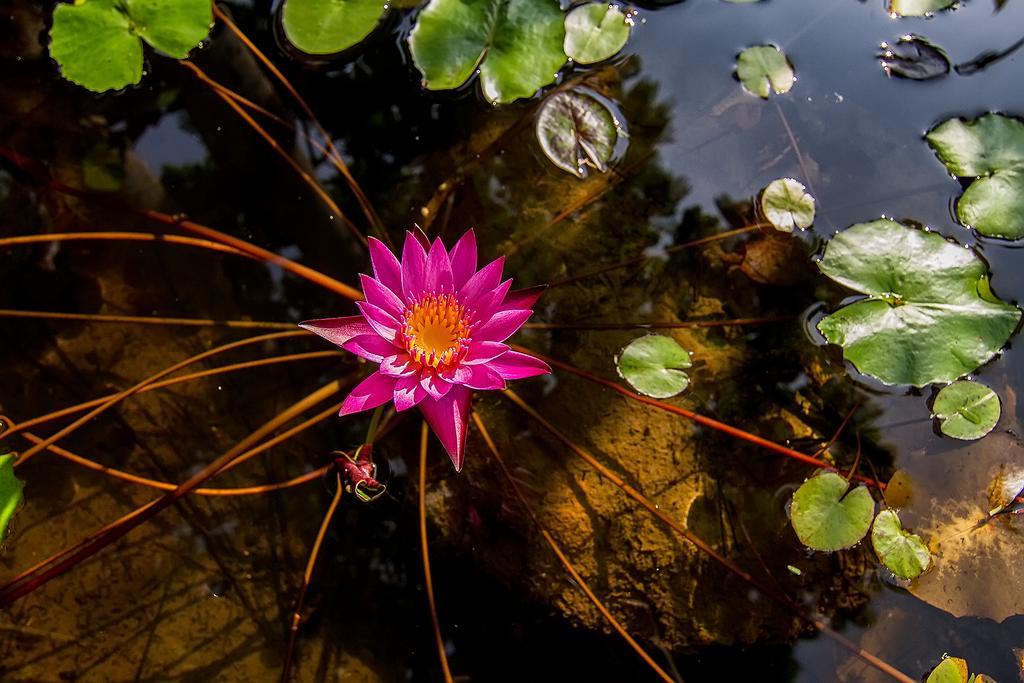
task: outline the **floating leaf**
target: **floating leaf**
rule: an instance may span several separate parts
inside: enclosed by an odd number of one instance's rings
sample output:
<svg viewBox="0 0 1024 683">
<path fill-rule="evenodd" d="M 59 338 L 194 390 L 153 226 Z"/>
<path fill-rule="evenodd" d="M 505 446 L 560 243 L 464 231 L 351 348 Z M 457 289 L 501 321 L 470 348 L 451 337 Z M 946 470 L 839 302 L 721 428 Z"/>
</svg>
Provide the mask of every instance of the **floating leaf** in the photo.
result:
<svg viewBox="0 0 1024 683">
<path fill-rule="evenodd" d="M 630 34 L 630 25 L 625 14 L 617 7 L 603 2 L 583 4 L 570 10 L 565 18 L 565 29 L 564 52 L 568 57 L 581 64 L 590 64 L 608 59 L 616 54 L 625 46 Z"/>
<path fill-rule="evenodd" d="M 766 186 L 761 195 L 760 203 L 762 212 L 770 223 L 777 229 L 786 232 L 792 232 L 795 226 L 802 230 L 808 228 L 813 222 L 815 214 L 815 200 L 798 181 L 788 178 L 781 178 L 773 181 Z"/>
<path fill-rule="evenodd" d="M 1000 417 L 1000 403 L 998 397 L 991 388 L 972 381 L 961 380 L 940 389 L 933 405 L 933 416 L 940 421 L 940 431 L 948 436 L 965 440 L 971 440 L 983 437 L 994 428 Z"/>
<path fill-rule="evenodd" d="M 792 524 L 800 541 L 811 549 L 822 551 L 835 551 L 853 546 L 867 534 L 874 516 L 875 503 L 866 487 L 859 485 L 851 489 L 848 481 L 836 472 L 825 472 L 809 479 L 797 489 L 792 498 L 791 513 Z"/>
<path fill-rule="evenodd" d="M 1000 114 L 990 113 L 970 121 L 954 118 L 943 122 L 927 134 L 925 138 L 949 170 L 957 176 L 976 178 L 959 199 L 956 208 L 957 218 L 964 225 L 974 229 L 983 235 L 1016 240 L 1024 237 L 1024 121 Z"/>
<path fill-rule="evenodd" d="M 383 0 L 286 0 L 282 12 L 282 24 L 286 38 L 298 49 L 308 54 L 321 55 L 341 52 L 363 41 L 378 25 L 387 7 Z"/>
<path fill-rule="evenodd" d="M 946 657 L 931 672 L 926 680 L 926 683 L 968 683 L 968 669 L 967 662 L 962 659 L 954 657 Z"/>
<path fill-rule="evenodd" d="M 688 386 L 689 378 L 683 370 L 692 366 L 690 354 L 672 338 L 661 335 L 648 335 L 636 339 L 625 347 L 617 359 L 618 373 L 625 379 L 640 393 L 656 398 L 668 398 L 681 392 Z"/>
<path fill-rule="evenodd" d="M 919 536 L 905 531 L 896 512 L 889 510 L 882 510 L 876 517 L 872 528 L 871 539 L 874 550 L 884 565 L 898 577 L 907 580 L 914 579 L 927 569 L 931 560 L 930 552 Z"/>
<path fill-rule="evenodd" d="M 6 534 L 10 521 L 23 497 L 23 484 L 14 474 L 13 466 L 17 455 L 11 454 L 0 455 L 0 542 L 2 542 Z"/>
<path fill-rule="evenodd" d="M 564 16 L 556 0 L 431 0 L 420 13 L 408 40 L 414 63 L 423 75 L 425 87 L 432 90 L 454 89 L 462 85 L 479 69 L 483 94 L 488 101 L 497 104 L 531 96 L 541 88 L 554 81 L 566 58 L 563 49 L 565 35 Z"/>
<path fill-rule="evenodd" d="M 950 70 L 950 61 L 943 51 L 923 37 L 912 35 L 901 36 L 895 44 L 882 43 L 879 58 L 887 75 L 914 80 L 928 80 L 946 75 Z"/>
<path fill-rule="evenodd" d="M 749 47 L 741 52 L 737 61 L 737 75 L 743 86 L 750 93 L 766 99 L 773 90 L 777 94 L 784 94 L 790 90 L 795 80 L 795 75 L 793 69 L 785 55 L 776 47 L 768 45 Z"/>
<path fill-rule="evenodd" d="M 900 17 L 914 17 L 925 16 L 937 11 L 947 9 L 955 5 L 958 0 L 889 0 L 887 8 L 890 14 Z"/>
<path fill-rule="evenodd" d="M 142 74 L 143 58 L 141 40 L 175 58 L 183 58 L 206 37 L 212 22 L 211 5 L 207 0 L 87 0 L 77 4 L 60 4 L 54 11 L 51 35 L 50 54 L 60 65 L 64 77 L 89 89 L 98 92 L 121 88 L 139 82 Z"/>
<path fill-rule="evenodd" d="M 605 103 L 581 90 L 570 90 L 555 93 L 546 99 L 538 114 L 536 124 L 536 134 L 543 152 L 555 165 L 581 178 L 586 177 L 586 167 L 590 166 L 602 172 L 607 171 L 607 165 L 612 157 L 621 132 L 615 116 Z"/>
<path fill-rule="evenodd" d="M 998 299 L 990 290 L 986 264 L 972 251 L 950 242 L 936 233 L 910 228 L 887 219 L 852 226 L 834 237 L 828 244 L 819 267 L 826 276 L 866 296 L 819 321 L 818 328 L 829 342 L 843 346 L 844 356 L 861 372 L 877 378 L 886 384 L 908 384 L 920 387 L 935 382 L 949 382 L 973 371 L 996 355 L 1016 328 L 1021 314 L 1019 309 Z"/>
</svg>

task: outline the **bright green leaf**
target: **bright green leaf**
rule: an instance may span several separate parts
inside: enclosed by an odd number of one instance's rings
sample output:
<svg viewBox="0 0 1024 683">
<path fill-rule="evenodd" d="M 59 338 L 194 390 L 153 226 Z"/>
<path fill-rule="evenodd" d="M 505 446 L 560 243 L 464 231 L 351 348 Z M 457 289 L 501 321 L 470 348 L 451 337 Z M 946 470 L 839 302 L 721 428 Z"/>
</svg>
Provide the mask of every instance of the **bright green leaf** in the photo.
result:
<svg viewBox="0 0 1024 683">
<path fill-rule="evenodd" d="M 286 0 L 282 12 L 282 23 L 286 37 L 299 50 L 308 54 L 322 55 L 343 51 L 361 42 L 376 28 L 388 5 L 382 0 Z"/>
<path fill-rule="evenodd" d="M 920 537 L 904 530 L 897 513 L 891 510 L 882 510 L 876 517 L 872 528 L 871 539 L 875 552 L 884 565 L 898 577 L 907 580 L 914 579 L 927 569 L 931 561 L 930 552 Z"/>
<path fill-rule="evenodd" d="M 991 113 L 970 121 L 954 118 L 943 122 L 926 135 L 927 141 L 950 171 L 958 176 L 977 178 L 957 201 L 957 217 L 960 222 L 986 236 L 1013 239 L 1024 238 L 1024 121 L 1000 114 Z"/>
<path fill-rule="evenodd" d="M 987 266 L 975 253 L 934 233 L 912 228 L 884 219 L 853 226 L 835 236 L 828 244 L 819 267 L 826 276 L 866 296 L 819 321 L 818 328 L 829 342 L 843 347 L 845 357 L 861 372 L 877 378 L 886 384 L 908 384 L 920 387 L 935 382 L 948 382 L 973 371 L 996 355 L 1007 341 L 1020 320 L 1021 310 L 996 298 L 989 288 Z"/>
<path fill-rule="evenodd" d="M 741 52 L 737 61 L 737 75 L 743 86 L 750 93 L 766 99 L 772 91 L 779 95 L 789 91 L 795 81 L 795 75 L 793 69 L 785 55 L 776 47 L 768 45 L 749 47 Z"/>
<path fill-rule="evenodd" d="M 423 75 L 425 87 L 434 90 L 452 89 L 463 85 L 479 67 L 483 96 L 494 105 L 530 97 L 544 86 L 554 81 L 566 58 L 563 49 L 565 35 L 564 16 L 556 0 L 431 0 L 420 13 L 408 40 L 414 63 Z"/>
<path fill-rule="evenodd" d="M 0 455 L 0 542 L 2 542 L 6 534 L 9 523 L 22 499 L 24 485 L 14 474 L 13 465 L 17 456 L 13 454 Z"/>
<path fill-rule="evenodd" d="M 793 495 L 791 509 L 791 519 L 794 530 L 802 543 L 812 549 L 822 551 L 835 551 L 853 546 L 867 534 L 874 516 L 875 503 L 865 486 L 859 485 L 851 489 L 848 481 L 835 472 L 826 472 L 806 480 Z"/>
<path fill-rule="evenodd" d="M 536 134 L 544 154 L 557 166 L 581 178 L 586 177 L 586 167 L 590 166 L 602 172 L 606 170 L 620 136 L 620 129 L 614 113 L 599 99 L 579 90 L 570 90 L 554 93 L 546 99 L 539 111 L 536 122 Z"/>
<path fill-rule="evenodd" d="M 773 181 L 766 186 L 761 195 L 760 203 L 762 212 L 770 223 L 778 230 L 791 233 L 795 227 L 803 229 L 810 227 L 814 220 L 815 212 L 815 200 L 798 181 L 788 178 L 781 178 Z"/>
<path fill-rule="evenodd" d="M 945 657 L 940 664 L 933 669 L 926 680 L 926 683 L 968 683 L 968 666 L 966 661 L 962 659 L 954 657 Z"/>
<path fill-rule="evenodd" d="M 59 4 L 54 11 L 51 32 L 50 54 L 58 63 L 65 78 L 96 92 L 119 89 L 139 82 L 142 74 L 143 61 L 141 41 L 132 32 L 129 18 L 117 6 L 114 0 L 88 0 L 80 5 Z"/>
<path fill-rule="evenodd" d="M 618 373 L 625 379 L 640 393 L 656 398 L 665 398 L 673 396 L 681 392 L 688 386 L 689 378 L 683 370 L 692 366 L 690 354 L 673 339 L 662 335 L 647 335 L 636 339 L 625 347 L 617 359 Z"/>
<path fill-rule="evenodd" d="M 933 405 L 933 416 L 940 421 L 940 430 L 948 436 L 965 440 L 971 440 L 981 438 L 990 432 L 998 422 L 1001 411 L 999 398 L 991 388 L 973 381 L 961 380 L 940 389 Z"/>
<path fill-rule="evenodd" d="M 891 14 L 903 17 L 910 16 L 914 17 L 925 16 L 934 12 L 950 8 L 955 4 L 957 0 L 891 0 L 888 4 L 888 10 Z"/>
<path fill-rule="evenodd" d="M 564 52 L 568 57 L 581 64 L 589 64 L 605 60 L 615 55 L 625 46 L 630 34 L 630 25 L 625 14 L 617 7 L 604 2 L 580 5 L 569 11 L 565 18 L 565 29 Z"/>
<path fill-rule="evenodd" d="M 212 25 L 212 6 L 210 0 L 124 0 L 125 7 L 133 25 L 134 31 L 151 46 L 177 59 L 184 59 L 200 42 L 206 38 Z"/>
</svg>

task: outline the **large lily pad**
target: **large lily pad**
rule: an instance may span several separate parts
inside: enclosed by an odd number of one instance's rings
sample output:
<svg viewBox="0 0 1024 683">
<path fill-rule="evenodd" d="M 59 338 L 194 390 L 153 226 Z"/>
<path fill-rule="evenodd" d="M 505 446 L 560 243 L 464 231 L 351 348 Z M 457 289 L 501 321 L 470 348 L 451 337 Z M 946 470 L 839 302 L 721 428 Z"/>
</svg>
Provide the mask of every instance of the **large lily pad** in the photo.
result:
<svg viewBox="0 0 1024 683">
<path fill-rule="evenodd" d="M 1016 240 L 1024 237 L 1024 121 L 997 113 L 991 113 L 970 121 L 954 118 L 943 122 L 926 135 L 927 141 L 950 171 L 957 176 L 976 178 L 959 199 L 956 208 L 957 217 L 960 222 L 984 235 Z"/>
<path fill-rule="evenodd" d="M 771 93 L 784 94 L 791 89 L 795 81 L 795 75 L 793 69 L 785 55 L 776 46 L 766 45 L 749 47 L 742 51 L 737 60 L 737 76 L 745 89 L 752 94 L 767 99 Z"/>
<path fill-rule="evenodd" d="M 809 548 L 821 551 L 834 551 L 851 547 L 860 541 L 867 533 L 874 517 L 875 503 L 866 487 L 859 485 L 851 489 L 848 481 L 836 472 L 824 472 L 807 480 L 794 493 L 790 512 L 793 527 L 800 541 Z"/>
<path fill-rule="evenodd" d="M 766 186 L 761 194 L 760 203 L 763 214 L 776 229 L 786 232 L 792 232 L 794 227 L 804 230 L 812 225 L 815 215 L 815 200 L 798 181 L 788 178 L 780 178 L 773 181 Z"/>
<path fill-rule="evenodd" d="M 689 353 L 672 338 L 661 335 L 648 335 L 636 339 L 625 347 L 617 359 L 618 372 L 624 378 L 640 393 L 657 398 L 666 398 L 682 392 L 689 385 L 689 378 L 683 370 L 691 367 L 692 363 Z"/>
<path fill-rule="evenodd" d="M 625 45 L 628 40 L 631 26 L 625 14 L 617 7 L 604 2 L 582 4 L 569 11 L 565 18 L 565 29 L 564 52 L 568 57 L 581 64 L 590 64 L 605 60 L 617 54 Z"/>
<path fill-rule="evenodd" d="M 565 37 L 564 16 L 556 0 L 430 0 L 418 17 L 408 41 L 414 63 L 423 75 L 425 88 L 436 90 L 455 89 L 466 83 L 479 68 L 481 86 L 484 97 L 495 105 L 533 96 L 539 89 L 555 80 L 558 71 L 566 61 L 563 45 Z"/>
<path fill-rule="evenodd" d="M 920 537 L 903 529 L 898 515 L 895 511 L 886 509 L 878 513 L 872 527 L 871 539 L 874 550 L 884 565 L 898 577 L 907 580 L 914 579 L 927 569 L 931 561 L 930 552 Z"/>
<path fill-rule="evenodd" d="M 940 431 L 948 436 L 965 440 L 979 439 L 989 433 L 997 424 L 1001 411 L 999 399 L 992 389 L 977 382 L 962 380 L 942 388 L 936 397 L 933 407 L 933 415 L 940 421 Z"/>
<path fill-rule="evenodd" d="M 140 81 L 143 63 L 142 40 L 172 57 L 183 58 L 207 36 L 212 22 L 211 4 L 206 0 L 87 0 L 76 4 L 59 4 L 54 12 L 51 34 L 50 54 L 60 65 L 64 77 L 96 92 L 118 89 Z"/>
<path fill-rule="evenodd" d="M 13 464 L 17 457 L 13 454 L 0 455 L 0 542 L 2 542 L 6 534 L 9 523 L 22 499 L 23 495 L 23 483 L 14 475 Z"/>
<path fill-rule="evenodd" d="M 603 101 L 581 90 L 570 90 L 554 93 L 545 100 L 538 113 L 536 124 L 536 134 L 544 154 L 558 167 L 581 178 L 586 176 L 588 166 L 602 172 L 606 171 L 622 131 L 615 115 Z"/>
<path fill-rule="evenodd" d="M 829 342 L 842 346 L 845 356 L 859 371 L 889 384 L 907 384 L 918 386 L 955 380 L 993 358 L 1008 340 L 1020 320 L 1020 309 L 999 299 L 990 291 L 987 265 L 973 252 L 938 235 L 884 219 L 852 226 L 832 238 L 818 267 L 826 276 L 866 296 L 819 321 L 818 328 Z"/>
<path fill-rule="evenodd" d="M 890 14 L 901 17 L 913 17 L 926 16 L 938 11 L 947 9 L 955 5 L 958 0 L 889 0 L 887 7 Z"/>
<path fill-rule="evenodd" d="M 297 49 L 308 54 L 321 55 L 341 52 L 363 41 L 376 28 L 388 6 L 383 0 L 286 0 L 282 12 L 282 24 L 286 37 Z"/>
</svg>

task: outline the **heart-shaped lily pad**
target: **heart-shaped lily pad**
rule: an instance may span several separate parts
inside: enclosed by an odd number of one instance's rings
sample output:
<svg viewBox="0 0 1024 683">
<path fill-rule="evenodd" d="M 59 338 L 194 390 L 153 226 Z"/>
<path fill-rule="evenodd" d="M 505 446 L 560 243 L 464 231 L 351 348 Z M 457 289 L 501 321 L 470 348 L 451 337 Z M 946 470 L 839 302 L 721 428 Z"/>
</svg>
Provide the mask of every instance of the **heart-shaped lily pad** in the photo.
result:
<svg viewBox="0 0 1024 683">
<path fill-rule="evenodd" d="M 582 90 L 575 89 L 555 93 L 548 97 L 538 112 L 536 124 L 536 134 L 544 154 L 558 167 L 581 178 L 586 176 L 588 166 L 602 172 L 606 171 L 618 141 L 624 134 L 615 115 L 604 102 Z"/>
<path fill-rule="evenodd" d="M 824 472 L 807 480 L 794 493 L 790 510 L 792 525 L 800 541 L 811 549 L 829 552 L 851 547 L 860 541 L 867 533 L 874 517 L 875 503 L 866 487 L 859 485 L 851 489 L 848 481 L 836 472 Z"/>
<path fill-rule="evenodd" d="M 926 16 L 938 11 L 950 8 L 956 4 L 957 0 L 889 0 L 887 7 L 890 14 L 900 17 L 913 17 Z"/>
<path fill-rule="evenodd" d="M 420 13 L 408 41 L 414 63 L 423 75 L 425 87 L 432 90 L 455 89 L 466 83 L 478 69 L 483 96 L 495 105 L 529 97 L 554 80 L 567 58 L 562 48 L 565 37 L 564 15 L 556 0 L 431 0 Z"/>
<path fill-rule="evenodd" d="M 782 178 L 771 181 L 762 191 L 760 202 L 762 212 L 767 219 L 776 229 L 786 232 L 792 232 L 795 226 L 802 230 L 810 227 L 814 220 L 815 212 L 815 201 L 802 184 L 791 178 Z"/>
<path fill-rule="evenodd" d="M 121 88 L 141 80 L 143 62 L 142 41 L 172 57 L 182 59 L 206 37 L 212 24 L 211 3 L 206 0 L 85 0 L 75 4 L 59 4 L 54 11 L 51 32 L 50 54 L 60 65 L 64 77 L 89 89 L 98 92 Z"/>
<path fill-rule="evenodd" d="M 689 378 L 683 370 L 691 367 L 692 363 L 689 353 L 672 338 L 661 335 L 647 335 L 636 339 L 625 347 L 617 359 L 617 366 L 619 374 L 640 393 L 656 398 L 665 398 L 673 396 L 685 390 L 689 383 Z"/>
<path fill-rule="evenodd" d="M 843 347 L 844 355 L 859 371 L 889 384 L 908 384 L 920 387 L 935 382 L 949 382 L 973 371 L 996 355 L 1008 340 L 1020 320 L 1021 310 L 996 298 L 989 286 L 987 265 L 973 252 L 930 232 L 908 227 L 887 219 L 852 226 L 831 239 L 818 266 L 827 277 L 867 296 L 820 320 L 818 328 L 829 342 Z"/>
<path fill-rule="evenodd" d="M 767 100 L 771 92 L 783 94 L 791 89 L 795 81 L 794 71 L 785 55 L 776 46 L 767 45 L 749 47 L 742 51 L 737 60 L 737 76 L 746 91 Z"/>
<path fill-rule="evenodd" d="M 286 38 L 299 50 L 308 54 L 320 55 L 341 52 L 363 41 L 377 27 L 388 5 L 382 0 L 286 0 L 282 12 L 282 24 Z"/>
<path fill-rule="evenodd" d="M 605 60 L 617 54 L 625 45 L 628 40 L 631 26 L 626 15 L 617 7 L 606 2 L 582 4 L 570 10 L 565 17 L 565 29 L 564 52 L 568 57 L 581 64 L 590 64 Z"/>
<path fill-rule="evenodd" d="M 940 421 L 940 431 L 948 436 L 965 440 L 971 440 L 983 437 L 993 429 L 999 420 L 1001 409 L 999 398 L 991 388 L 973 381 L 961 380 L 944 387 L 939 391 L 932 408 L 934 417 Z"/>
<path fill-rule="evenodd" d="M 951 173 L 958 176 L 976 178 L 959 199 L 956 206 L 957 219 L 964 225 L 974 229 L 983 235 L 1014 240 L 1024 238 L 1024 121 L 1001 114 L 991 113 L 970 121 L 954 118 L 943 122 L 928 133 L 925 138 Z"/>
<path fill-rule="evenodd" d="M 920 537 L 904 530 L 897 513 L 888 509 L 878 513 L 872 527 L 871 539 L 874 550 L 884 565 L 898 577 L 907 580 L 914 579 L 927 569 L 931 561 L 930 552 Z"/>
<path fill-rule="evenodd" d="M 23 495 L 23 484 L 14 474 L 13 466 L 17 455 L 11 454 L 0 455 L 0 542 L 2 542 L 6 534 L 9 523 L 22 499 Z"/>
</svg>

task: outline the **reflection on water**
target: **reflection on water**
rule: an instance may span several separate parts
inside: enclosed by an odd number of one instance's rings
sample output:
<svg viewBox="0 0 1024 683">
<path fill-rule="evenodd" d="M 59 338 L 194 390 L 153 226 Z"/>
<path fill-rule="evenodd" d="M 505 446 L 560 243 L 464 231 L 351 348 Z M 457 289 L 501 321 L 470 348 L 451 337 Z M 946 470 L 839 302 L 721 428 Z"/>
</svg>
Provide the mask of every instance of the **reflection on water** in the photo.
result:
<svg viewBox="0 0 1024 683">
<path fill-rule="evenodd" d="M 934 434 L 926 392 L 897 390 L 849 374 L 836 350 L 807 342 L 805 316 L 848 295 L 816 276 L 810 257 L 835 230 L 882 215 L 917 221 L 980 251 L 993 268 L 993 288 L 1004 300 L 1024 300 L 1024 278 L 1011 244 L 975 237 L 951 218 L 949 204 L 961 191 L 921 139 L 926 129 L 949 116 L 1024 112 L 1019 52 L 927 83 L 887 78 L 876 56 L 878 45 L 913 31 L 942 48 L 955 65 L 1016 44 L 1024 20 L 1024 4 L 975 2 L 927 20 L 893 20 L 878 1 L 732 3 L 693 0 L 645 11 L 625 52 L 613 64 L 579 70 L 571 77 L 618 103 L 629 130 L 629 146 L 613 171 L 579 180 L 551 166 L 535 146 L 530 102 L 492 110 L 472 94 L 424 94 L 394 37 L 409 21 L 398 14 L 366 46 L 336 62 L 290 62 L 276 50 L 269 9 L 233 8 L 243 29 L 279 58 L 332 135 L 395 239 L 412 222 L 450 238 L 475 225 L 487 256 L 505 253 L 518 285 L 561 282 L 542 298 L 538 321 L 568 325 L 770 316 L 784 319 L 761 325 L 672 331 L 696 361 L 683 405 L 810 453 L 860 404 L 831 453 L 848 466 L 860 448 L 876 468 L 923 474 L 964 447 Z M 260 680 L 276 678 L 308 550 L 332 495 L 329 481 L 251 498 L 190 497 L 105 552 L 0 615 L 0 661 L 5 680 Z M 131 204 L 189 216 L 352 282 L 366 260 L 343 226 L 262 141 L 184 68 L 153 57 L 142 85 L 116 97 L 93 97 L 59 80 L 38 41 L 47 20 L 31 3 L 13 2 L 4 26 L 0 143 L 42 162 L 61 183 L 116 191 Z M 777 584 L 864 648 L 918 677 L 949 651 L 1003 682 L 1020 675 L 1014 648 L 1024 648 L 1024 619 L 955 618 L 888 583 L 865 545 L 838 556 L 808 555 L 795 543 L 784 505 L 807 469 L 562 374 L 516 390 L 607 466 L 733 560 Z M 769 681 L 882 680 L 877 673 L 804 627 L 655 523 L 507 400 L 487 396 L 476 404 L 545 522 L 598 594 L 662 662 L 670 651 L 684 680 L 734 676 Z M 454 671 L 481 680 L 646 679 L 649 672 L 607 629 L 541 541 L 475 437 L 460 476 L 433 450 L 428 497 L 439 613 Z M 370 507 L 346 502 L 331 528 L 307 603 L 297 665 L 299 680 L 437 680 L 438 672 L 416 543 L 415 420 L 406 420 L 377 449 L 389 494 Z M 289 321 L 348 312 L 347 304 L 273 267 L 182 248 L 92 243 L 12 250 L 0 259 L 0 308 Z M 104 464 L 166 481 L 181 481 L 301 396 L 354 367 L 348 360 L 322 359 L 213 377 L 140 396 L 61 443 Z M 241 335 L 222 330 L 5 320 L 0 412 L 20 420 L 124 387 L 171 362 Z M 152 493 L 42 455 L 25 468 L 26 498 L 0 560 L 4 577 L 30 566 L 153 497 Z M 35 189 L 14 168 L 0 170 L 3 235 L 85 229 L 153 229 L 130 213 Z M 327 463 L 328 452 L 360 443 L 366 420 L 329 421 L 215 481 L 222 487 L 286 480 Z M 757 222 L 750 201 L 767 182 L 784 175 L 802 180 L 819 202 L 815 233 L 786 237 L 755 232 L 666 255 L 664 249 Z M 288 102 L 230 32 L 218 32 L 194 62 L 269 111 L 288 117 Z M 521 342 L 605 377 L 614 377 L 613 358 L 637 330 L 528 330 Z M 796 66 L 797 82 L 790 94 L 763 101 L 744 94 L 730 73 L 742 47 L 777 44 Z M 1013 346 L 976 375 L 1003 397 L 1002 430 L 1020 430 L 1023 363 Z M 323 182 L 353 219 L 360 215 L 341 178 L 319 152 L 288 132 L 280 143 Z M 323 348 L 310 339 L 269 344 L 235 354 L 230 363 Z M 576 279 L 649 250 L 658 257 Z"/>
</svg>

